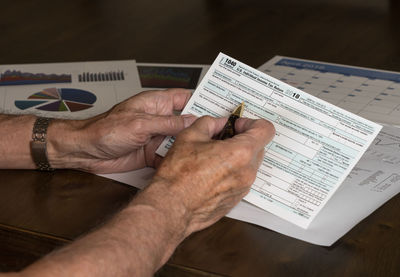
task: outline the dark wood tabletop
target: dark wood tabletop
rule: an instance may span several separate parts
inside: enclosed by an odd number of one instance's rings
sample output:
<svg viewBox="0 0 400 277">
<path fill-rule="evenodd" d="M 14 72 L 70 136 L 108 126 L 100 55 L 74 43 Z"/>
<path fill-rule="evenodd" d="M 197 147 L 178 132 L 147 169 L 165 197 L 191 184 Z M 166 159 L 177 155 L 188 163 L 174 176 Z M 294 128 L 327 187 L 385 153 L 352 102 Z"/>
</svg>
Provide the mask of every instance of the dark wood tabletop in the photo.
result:
<svg viewBox="0 0 400 277">
<path fill-rule="evenodd" d="M 223 52 L 256 68 L 277 54 L 281 55 L 390 70 L 400 71 L 400 2 L 395 0 L 291 0 L 269 1 L 243 0 L 158 0 L 97 0 L 59 0 L 16 0 L 0 3 L 0 64 L 134 59 L 143 62 L 211 64 L 219 52 Z M 317 246 L 294 239 L 258 226 L 226 218 L 205 230 L 192 235 L 181 244 L 167 264 L 156 275 L 163 276 L 400 276 L 400 196 L 398 195 L 377 210 L 330 247 Z M 134 196 L 136 188 L 83 172 L 64 170 L 47 173 L 25 170 L 0 170 L 0 272 L 21 269 L 58 247 L 89 231 L 114 214 Z"/>
</svg>

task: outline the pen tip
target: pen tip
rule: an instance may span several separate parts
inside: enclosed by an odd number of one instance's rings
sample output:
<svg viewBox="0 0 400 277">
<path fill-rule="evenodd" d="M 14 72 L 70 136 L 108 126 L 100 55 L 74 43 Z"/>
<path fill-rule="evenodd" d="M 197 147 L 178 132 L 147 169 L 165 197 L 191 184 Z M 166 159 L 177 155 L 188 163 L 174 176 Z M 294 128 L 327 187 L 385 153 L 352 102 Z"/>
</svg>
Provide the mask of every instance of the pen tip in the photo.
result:
<svg viewBox="0 0 400 277">
<path fill-rule="evenodd" d="M 234 109 L 233 114 L 237 115 L 238 117 L 242 117 L 242 116 L 244 109 L 245 105 L 244 107 L 244 102 L 241 103 L 241 104 L 237 106 L 235 110 Z"/>
</svg>

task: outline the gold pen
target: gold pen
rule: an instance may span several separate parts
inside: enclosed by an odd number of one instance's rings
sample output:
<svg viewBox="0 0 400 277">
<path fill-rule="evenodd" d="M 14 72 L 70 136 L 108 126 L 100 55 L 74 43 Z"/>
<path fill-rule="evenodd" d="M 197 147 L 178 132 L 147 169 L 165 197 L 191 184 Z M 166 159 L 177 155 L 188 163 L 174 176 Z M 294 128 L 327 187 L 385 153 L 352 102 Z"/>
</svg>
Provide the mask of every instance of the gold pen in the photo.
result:
<svg viewBox="0 0 400 277">
<path fill-rule="evenodd" d="M 233 137 L 235 134 L 235 121 L 242 116 L 244 109 L 244 102 L 243 102 L 238 106 L 236 107 L 229 117 L 228 120 L 220 134 L 218 135 L 218 139 L 221 140 L 222 140 Z"/>
</svg>

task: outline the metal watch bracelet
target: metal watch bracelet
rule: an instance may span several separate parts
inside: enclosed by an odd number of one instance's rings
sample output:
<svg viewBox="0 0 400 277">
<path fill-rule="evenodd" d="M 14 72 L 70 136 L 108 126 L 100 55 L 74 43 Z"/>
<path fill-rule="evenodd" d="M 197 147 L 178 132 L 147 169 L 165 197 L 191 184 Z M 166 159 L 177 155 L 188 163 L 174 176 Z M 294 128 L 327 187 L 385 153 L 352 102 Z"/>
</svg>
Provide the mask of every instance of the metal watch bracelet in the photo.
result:
<svg viewBox="0 0 400 277">
<path fill-rule="evenodd" d="M 52 118 L 38 117 L 35 122 L 33 128 L 31 146 L 31 152 L 34 163 L 36 164 L 37 170 L 42 171 L 52 171 L 54 170 L 49 163 L 48 159 L 47 150 L 47 130 L 49 125 Z"/>
</svg>

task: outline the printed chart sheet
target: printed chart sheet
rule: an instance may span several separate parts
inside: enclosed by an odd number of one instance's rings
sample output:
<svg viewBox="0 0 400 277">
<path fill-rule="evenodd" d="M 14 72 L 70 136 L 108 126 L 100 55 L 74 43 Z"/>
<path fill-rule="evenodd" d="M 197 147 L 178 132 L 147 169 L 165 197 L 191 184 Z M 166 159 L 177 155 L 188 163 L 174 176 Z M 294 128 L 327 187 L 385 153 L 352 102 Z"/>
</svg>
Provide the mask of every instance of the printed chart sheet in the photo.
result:
<svg viewBox="0 0 400 277">
<path fill-rule="evenodd" d="M 10 114 L 33 114 L 50 117 L 76 119 L 84 119 L 106 111 L 116 104 L 141 91 L 137 68 L 135 60 L 127 60 L 123 61 L 85 62 L 41 64 L 6 65 L 0 65 L 0 112 Z"/>
<path fill-rule="evenodd" d="M 196 90 L 183 112 L 199 116 L 210 115 L 217 117 L 226 116 L 241 102 L 245 102 L 246 108 L 243 116 L 251 118 L 264 118 L 272 121 L 276 129 L 276 136 L 266 147 L 266 153 L 255 182 L 245 200 L 301 227 L 306 228 L 347 176 L 379 132 L 381 126 L 317 98 L 250 67 L 224 54 L 220 53 Z M 157 151 L 164 156 L 173 142 L 173 138 L 167 138 Z"/>
<path fill-rule="evenodd" d="M 146 63 L 137 63 L 137 66 L 139 74 L 140 82 L 143 89 L 156 89 L 179 88 L 184 88 L 194 90 L 197 86 L 206 73 L 210 66 L 208 65 L 180 64 Z"/>
<path fill-rule="evenodd" d="M 299 59 L 288 57 L 276 56 L 258 68 L 261 71 L 310 94 L 349 111 L 376 122 L 394 125 L 400 125 L 400 73 L 366 68 Z"/>
</svg>

